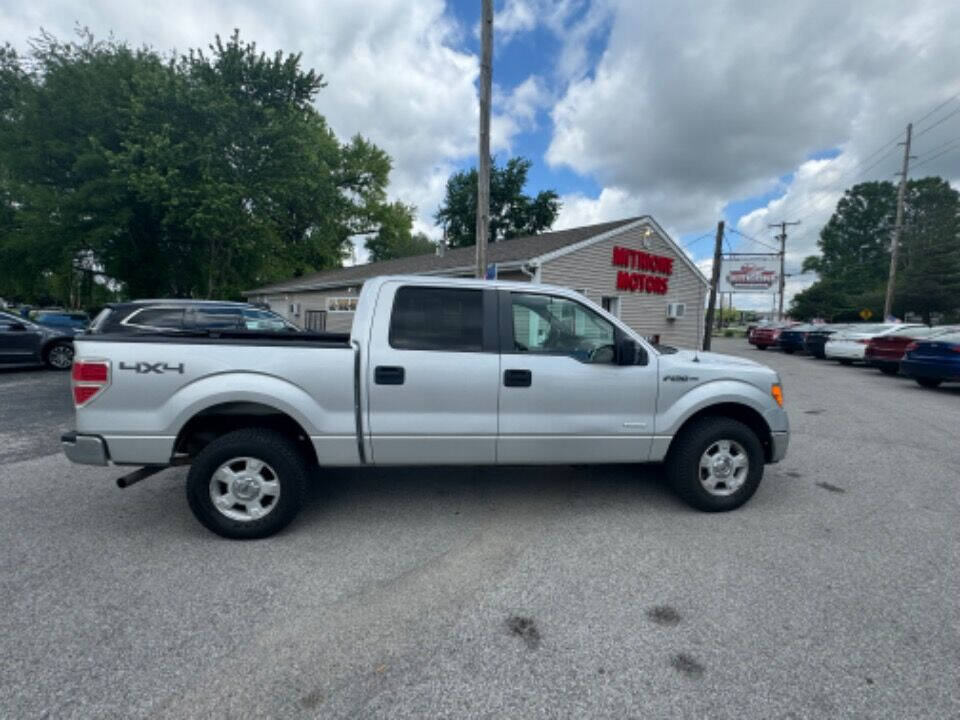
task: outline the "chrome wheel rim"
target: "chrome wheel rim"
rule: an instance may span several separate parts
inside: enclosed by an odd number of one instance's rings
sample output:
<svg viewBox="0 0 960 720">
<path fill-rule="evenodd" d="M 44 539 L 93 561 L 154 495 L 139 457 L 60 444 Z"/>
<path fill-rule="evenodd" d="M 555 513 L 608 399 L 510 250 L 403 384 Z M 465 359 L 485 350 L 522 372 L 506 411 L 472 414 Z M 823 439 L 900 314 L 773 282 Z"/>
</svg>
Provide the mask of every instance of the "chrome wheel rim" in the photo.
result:
<svg viewBox="0 0 960 720">
<path fill-rule="evenodd" d="M 242 522 L 249 522 L 262 519 L 276 508 L 280 495 L 280 482 L 277 474 L 269 464 L 252 457 L 236 457 L 224 463 L 212 474 L 209 485 L 210 498 L 216 510 L 229 519 Z"/>
<path fill-rule="evenodd" d="M 733 440 L 722 439 L 713 442 L 709 445 L 701 457 L 699 465 L 699 479 L 702 486 L 708 493 L 718 496 L 728 496 L 733 494 L 741 488 L 746 480 L 749 472 L 749 460 L 746 452 L 742 445 Z"/>
<path fill-rule="evenodd" d="M 70 347 L 63 345 L 57 345 L 52 348 L 49 353 L 49 360 L 50 364 L 59 369 L 64 369 L 71 366 L 73 358 L 73 351 Z"/>
</svg>

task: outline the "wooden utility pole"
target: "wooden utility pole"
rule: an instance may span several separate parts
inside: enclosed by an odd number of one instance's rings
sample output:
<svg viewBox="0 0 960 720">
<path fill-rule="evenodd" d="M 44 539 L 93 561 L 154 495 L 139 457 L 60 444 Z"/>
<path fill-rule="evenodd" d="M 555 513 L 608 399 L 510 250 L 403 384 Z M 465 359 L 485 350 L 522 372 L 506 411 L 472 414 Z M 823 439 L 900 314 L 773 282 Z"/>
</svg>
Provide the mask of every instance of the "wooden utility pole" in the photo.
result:
<svg viewBox="0 0 960 720">
<path fill-rule="evenodd" d="M 482 49 L 480 72 L 480 112 L 479 131 L 477 213 L 476 222 L 476 247 L 477 277 L 483 279 L 486 275 L 486 253 L 489 230 L 490 180 L 490 124 L 492 81 L 492 70 L 493 0 L 483 0 L 481 25 Z"/>
<path fill-rule="evenodd" d="M 709 352 L 711 345 L 711 340 L 713 328 L 713 323 L 721 268 L 722 246 L 725 222 L 722 220 L 718 222 L 716 234 L 714 256 L 709 299 L 705 324 L 705 329 L 703 341 L 703 349 Z"/>
<path fill-rule="evenodd" d="M 912 123 L 907 125 L 905 142 L 900 144 L 904 145 L 904 156 L 898 194 L 895 225 L 891 249 L 891 260 L 885 298 L 884 313 L 884 322 L 891 316 L 894 291 L 899 247 L 902 230 L 905 193 L 909 167 L 912 127 Z"/>
<path fill-rule="evenodd" d="M 778 305 L 778 320 L 783 321 L 783 310 L 785 286 L 785 248 L 787 237 L 786 227 L 792 225 L 799 225 L 800 221 L 784 222 L 769 225 L 770 227 L 781 228 L 781 233 L 778 237 L 781 243 L 780 256 L 779 298 Z"/>
</svg>

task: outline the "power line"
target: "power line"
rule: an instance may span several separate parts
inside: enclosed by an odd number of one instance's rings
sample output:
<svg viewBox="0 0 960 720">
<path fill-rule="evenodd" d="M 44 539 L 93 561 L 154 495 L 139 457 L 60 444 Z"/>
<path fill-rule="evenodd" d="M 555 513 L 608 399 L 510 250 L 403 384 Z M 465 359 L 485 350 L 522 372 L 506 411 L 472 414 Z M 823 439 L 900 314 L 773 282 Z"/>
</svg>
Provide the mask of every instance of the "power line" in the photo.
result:
<svg viewBox="0 0 960 720">
<path fill-rule="evenodd" d="M 922 132 L 917 133 L 916 137 L 918 138 L 944 122 L 954 116 L 960 113 L 960 106 L 950 113 L 943 117 L 939 120 L 926 128 Z"/>
<path fill-rule="evenodd" d="M 944 150 L 931 157 L 929 157 L 922 162 L 915 164 L 913 168 L 915 170 L 919 167 L 928 163 L 944 155 L 954 151 L 960 148 L 960 144 L 955 144 L 955 145 Z M 960 141 L 960 138 L 956 139 Z"/>
<path fill-rule="evenodd" d="M 924 122 L 928 118 L 933 115 L 938 111 L 958 98 L 960 98 L 960 91 L 951 97 L 944 101 L 917 121 L 918 126 Z"/>
<path fill-rule="evenodd" d="M 919 155 L 915 156 L 916 159 L 924 159 L 925 157 L 938 150 L 959 140 L 960 140 L 960 136 L 958 136 L 938 145 L 934 147 Z"/>
<path fill-rule="evenodd" d="M 710 231 L 694 239 L 682 244 L 685 249 L 689 249 L 689 247 L 698 242 L 704 239 L 713 235 L 713 231 Z"/>
<path fill-rule="evenodd" d="M 728 230 L 742 237 L 747 240 L 774 251 L 779 252 L 778 248 L 740 231 L 734 227 L 730 227 Z"/>
</svg>

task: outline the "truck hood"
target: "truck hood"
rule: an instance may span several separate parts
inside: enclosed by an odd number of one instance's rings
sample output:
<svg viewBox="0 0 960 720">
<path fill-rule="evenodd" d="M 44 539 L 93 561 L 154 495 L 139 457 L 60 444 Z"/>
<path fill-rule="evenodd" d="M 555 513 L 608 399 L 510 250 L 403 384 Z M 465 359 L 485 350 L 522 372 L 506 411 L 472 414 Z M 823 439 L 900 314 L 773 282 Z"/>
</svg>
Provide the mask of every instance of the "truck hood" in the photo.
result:
<svg viewBox="0 0 960 720">
<path fill-rule="evenodd" d="M 684 350 L 680 350 L 676 352 L 660 356 L 660 364 L 662 368 L 670 368 L 679 370 L 681 366 L 687 369 L 693 369 L 707 367 L 737 369 L 735 368 L 769 369 L 763 364 L 744 358 L 719 353 Z"/>
</svg>

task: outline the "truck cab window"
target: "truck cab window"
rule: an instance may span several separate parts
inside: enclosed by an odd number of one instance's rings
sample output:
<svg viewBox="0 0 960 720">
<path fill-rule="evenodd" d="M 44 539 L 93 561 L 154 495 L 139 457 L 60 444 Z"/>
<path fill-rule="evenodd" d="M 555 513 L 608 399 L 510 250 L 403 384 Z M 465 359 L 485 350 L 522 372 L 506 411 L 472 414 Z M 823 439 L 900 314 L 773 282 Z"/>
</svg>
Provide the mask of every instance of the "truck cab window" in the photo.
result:
<svg viewBox="0 0 960 720">
<path fill-rule="evenodd" d="M 400 288 L 396 293 L 390 322 L 389 341 L 392 348 L 406 350 L 428 350 L 462 352 L 481 352 L 483 344 L 483 307 L 481 290 L 454 288 L 440 288 L 409 286 Z"/>
<path fill-rule="evenodd" d="M 614 326 L 579 303 L 565 298 L 545 295 L 514 293 L 512 299 L 514 350 L 518 352 L 561 355 L 568 355 L 583 362 L 600 363 L 612 363 L 614 359 L 615 331 Z"/>
</svg>

